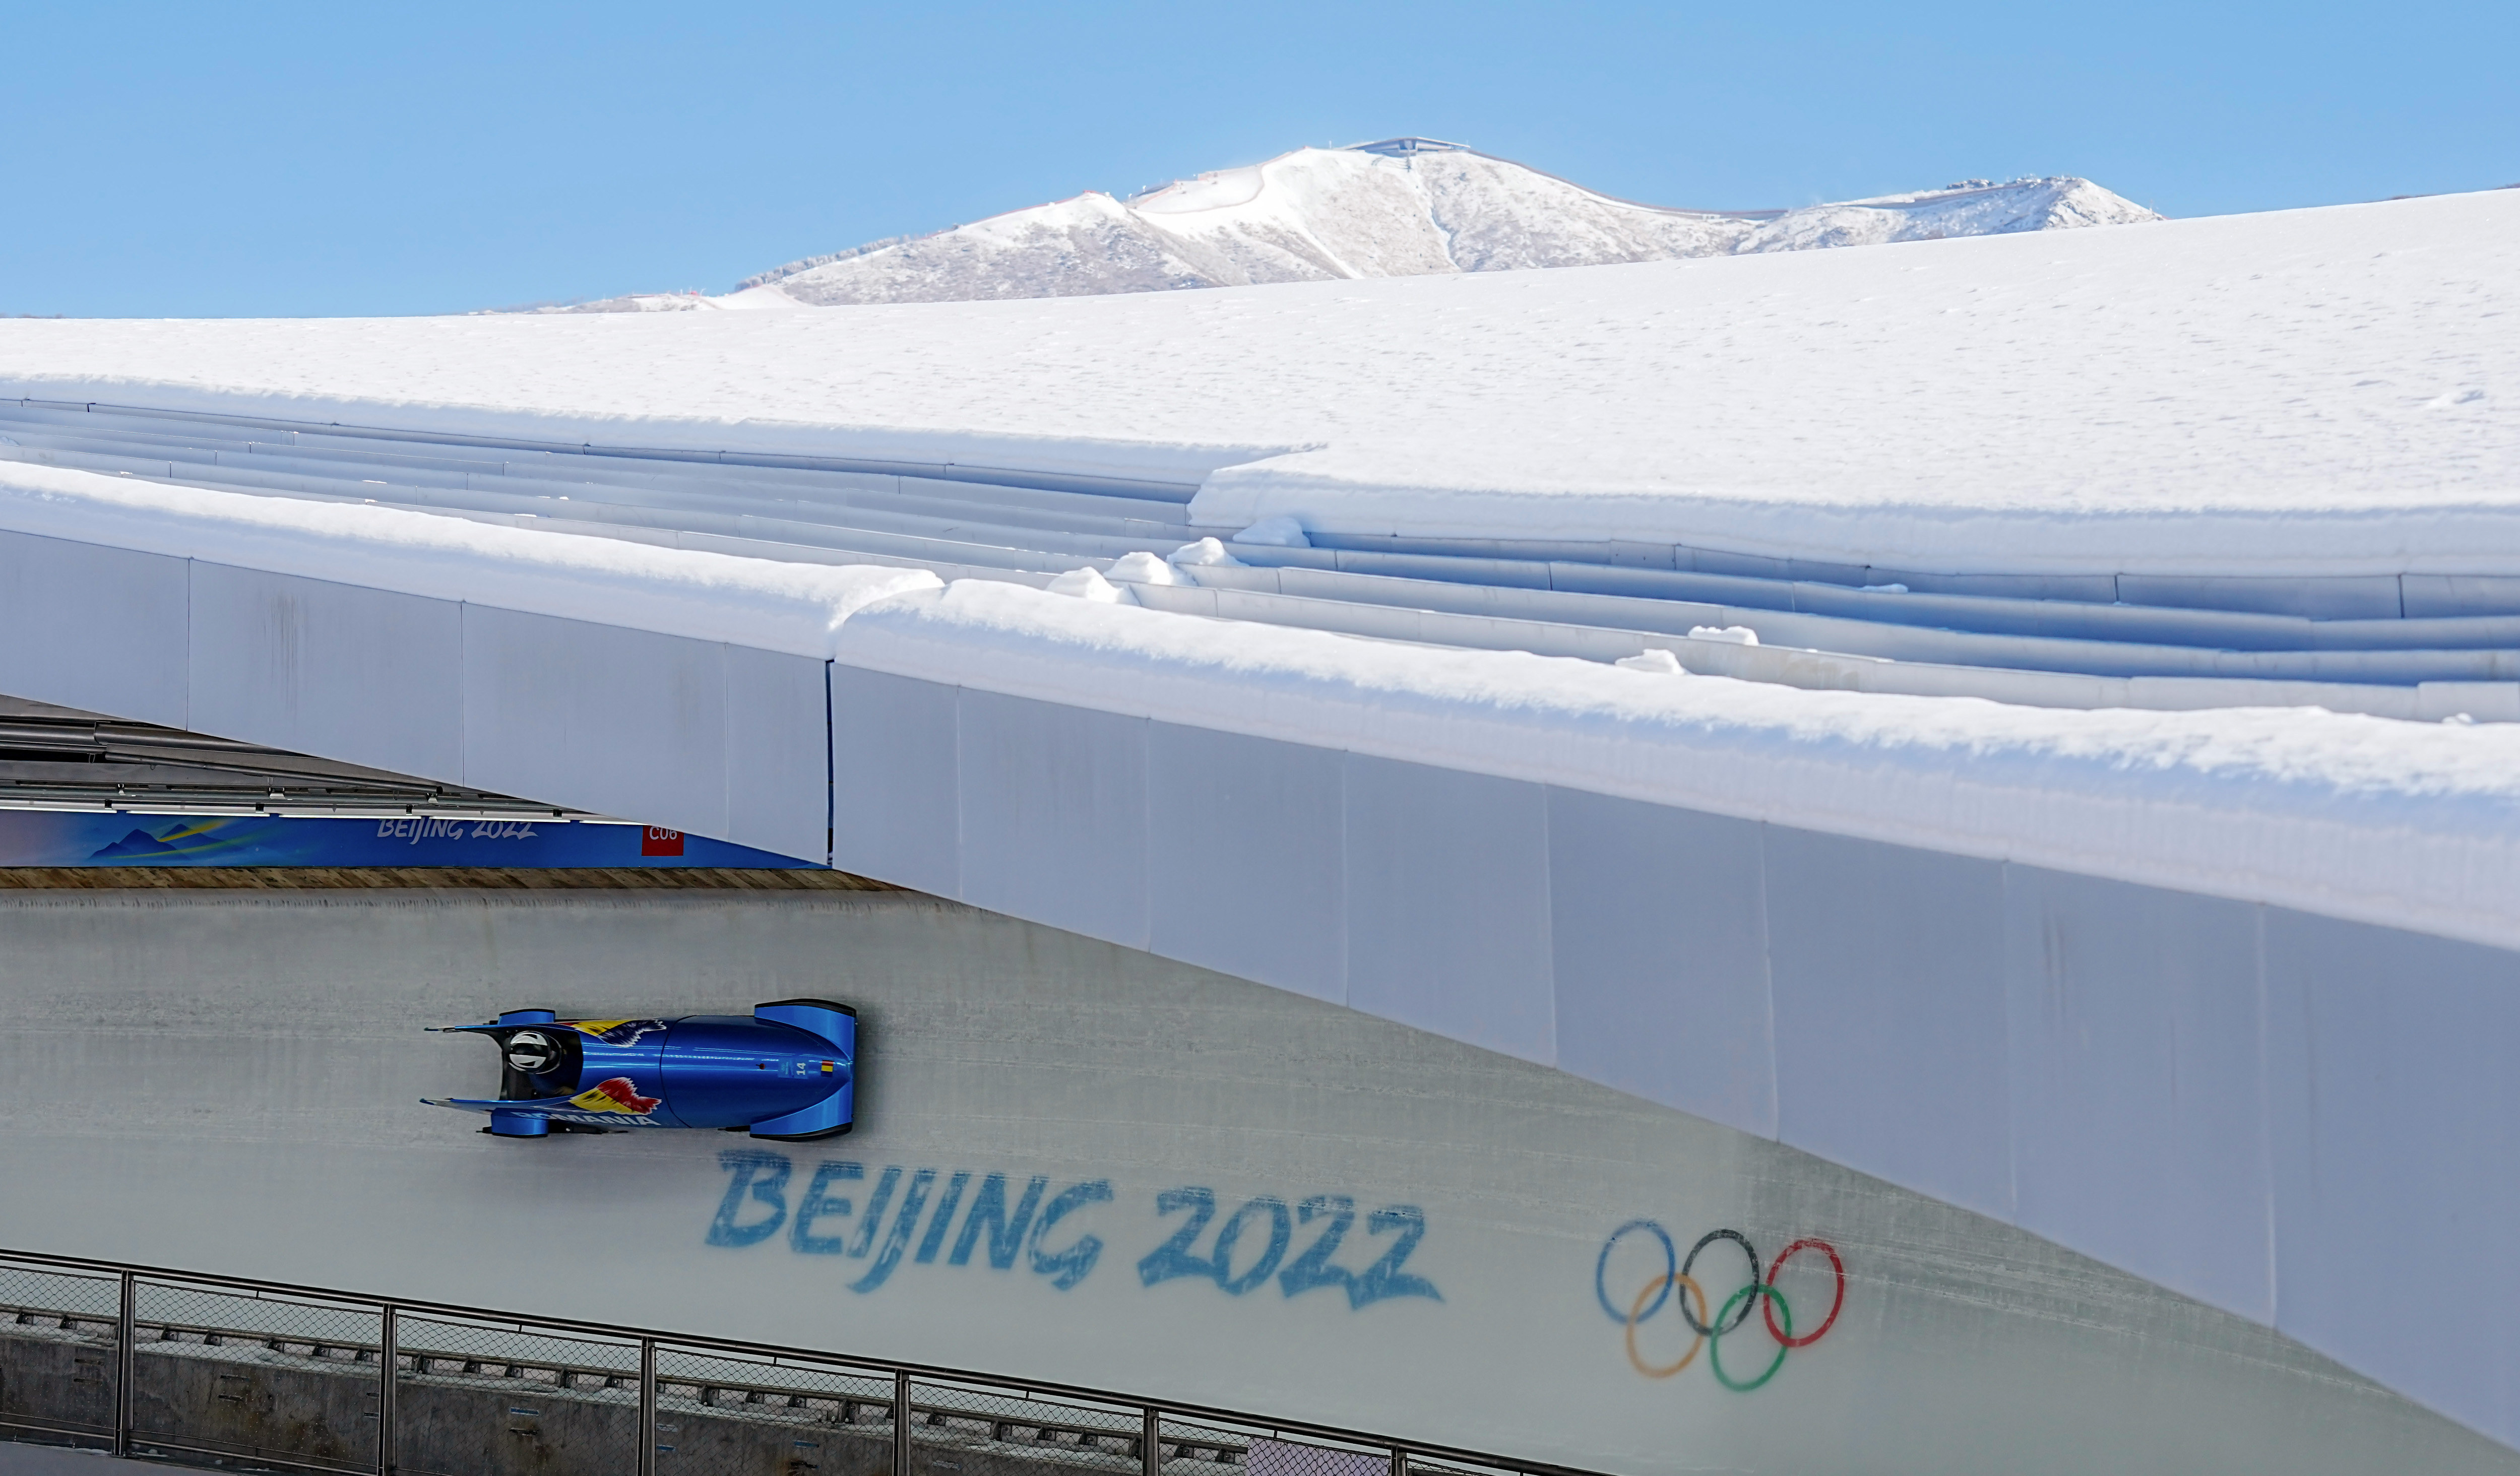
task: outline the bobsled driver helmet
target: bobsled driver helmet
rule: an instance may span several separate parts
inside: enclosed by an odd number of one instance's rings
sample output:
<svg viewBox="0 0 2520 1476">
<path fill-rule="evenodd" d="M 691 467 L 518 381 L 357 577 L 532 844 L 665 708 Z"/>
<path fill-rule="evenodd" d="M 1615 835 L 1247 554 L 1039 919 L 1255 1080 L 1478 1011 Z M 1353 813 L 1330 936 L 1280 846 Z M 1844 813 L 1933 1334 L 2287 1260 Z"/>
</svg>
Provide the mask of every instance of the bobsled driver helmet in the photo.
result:
<svg viewBox="0 0 2520 1476">
<path fill-rule="evenodd" d="M 546 1035 L 539 1031 L 523 1030 L 511 1035 L 506 1042 L 504 1056 L 507 1066 L 529 1076 L 546 1071 L 559 1063 L 562 1055 L 560 1048 Z"/>
</svg>

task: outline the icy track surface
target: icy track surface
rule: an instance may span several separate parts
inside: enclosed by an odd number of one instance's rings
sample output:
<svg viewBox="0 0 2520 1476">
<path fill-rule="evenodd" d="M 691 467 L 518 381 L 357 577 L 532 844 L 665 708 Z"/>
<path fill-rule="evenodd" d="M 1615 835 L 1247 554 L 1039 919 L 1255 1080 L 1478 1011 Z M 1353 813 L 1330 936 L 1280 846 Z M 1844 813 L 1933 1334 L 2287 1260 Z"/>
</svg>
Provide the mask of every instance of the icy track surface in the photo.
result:
<svg viewBox="0 0 2520 1476">
<path fill-rule="evenodd" d="M 859 306 L 816 312 L 276 322 L 13 322 L 0 325 L 0 393 L 642 444 L 873 455 L 946 454 L 1014 466 L 1090 466 L 1204 477 L 1192 520 L 1230 530 L 1282 514 L 1318 532 L 1642 541 L 1948 572 L 2520 573 L 2520 190 L 2249 216 L 1692 261 L 1030 301 Z"/>
</svg>

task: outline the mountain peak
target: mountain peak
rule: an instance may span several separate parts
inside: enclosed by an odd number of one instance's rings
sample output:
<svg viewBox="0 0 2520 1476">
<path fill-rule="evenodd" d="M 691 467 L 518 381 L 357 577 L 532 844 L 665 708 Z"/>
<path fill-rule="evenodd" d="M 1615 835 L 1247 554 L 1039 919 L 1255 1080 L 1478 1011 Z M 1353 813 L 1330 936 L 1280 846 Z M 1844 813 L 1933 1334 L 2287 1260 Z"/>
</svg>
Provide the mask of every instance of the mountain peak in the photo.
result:
<svg viewBox="0 0 2520 1476">
<path fill-rule="evenodd" d="M 1439 140 L 1411 136 L 1346 146 L 1352 151 L 1395 157 L 1411 157 L 1422 153 L 1474 152 L 1464 145 Z"/>
<path fill-rule="evenodd" d="M 641 296 L 581 305 L 560 311 L 632 311 L 714 307 L 784 307 L 1106 294 L 1259 284 L 1625 263 L 2141 222 L 2159 215 L 2075 176 L 1958 181 L 1937 190 L 1784 210 L 1694 210 L 1625 201 L 1458 143 L 1407 135 L 1338 148 L 1305 147 L 1260 162 L 1153 186 L 1124 200 L 1095 191 L 918 237 L 897 238 L 789 263 L 746 280 L 730 298 Z"/>
</svg>

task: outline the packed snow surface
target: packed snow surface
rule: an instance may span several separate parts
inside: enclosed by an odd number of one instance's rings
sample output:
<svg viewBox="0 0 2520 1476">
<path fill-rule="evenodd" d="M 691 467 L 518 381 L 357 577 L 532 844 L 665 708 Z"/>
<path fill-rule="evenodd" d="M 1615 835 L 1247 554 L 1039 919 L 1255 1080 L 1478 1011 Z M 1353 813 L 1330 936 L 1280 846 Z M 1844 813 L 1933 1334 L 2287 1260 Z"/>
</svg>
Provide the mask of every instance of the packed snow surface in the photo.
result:
<svg viewBox="0 0 2520 1476">
<path fill-rule="evenodd" d="M 603 539 L 560 536 L 391 509 L 175 487 L 74 470 L 0 462 L 0 529 L 339 583 L 827 658 L 842 621 L 874 600 L 941 583 L 925 570 L 778 562 Z"/>
<path fill-rule="evenodd" d="M 766 290 L 810 306 L 1078 295 L 1277 283 L 1596 265 L 2139 222 L 2160 217 L 2084 179 L 2062 178 L 1966 182 L 1936 191 L 1781 211 L 1728 213 L 1669 209 L 1613 199 L 1514 162 L 1455 146 L 1407 139 L 1393 145 L 1301 150 L 1253 165 L 1176 183 L 1125 201 L 1095 192 L 940 232 L 794 263 L 746 281 L 740 295 L 758 298 Z M 621 298 L 586 307 L 622 311 L 702 305 L 705 299 Z"/>
<path fill-rule="evenodd" d="M 2305 709 L 2229 709 L 2208 712 L 2072 711 L 2012 707 L 1972 699 L 1824 693 L 1508 652 L 1428 649 L 1291 628 L 1237 625 L 977 580 L 873 603 L 842 626 L 834 657 L 852 666 L 1124 714 L 1566 786 L 1686 808 L 2300 909 L 2515 948 L 2520 934 L 2520 726 L 2421 725 Z"/>
<path fill-rule="evenodd" d="M 624 444 L 942 457 L 1006 466 L 1127 468 L 1202 482 L 1191 520 L 1230 533 L 1279 515 L 1316 533 L 1639 541 L 1934 571 L 2312 574 L 2520 573 L 2520 191 L 2298 211 L 1727 258 L 1025 301 L 882 305 L 806 312 L 303 321 L 0 322 L 0 393 Z"/>
</svg>

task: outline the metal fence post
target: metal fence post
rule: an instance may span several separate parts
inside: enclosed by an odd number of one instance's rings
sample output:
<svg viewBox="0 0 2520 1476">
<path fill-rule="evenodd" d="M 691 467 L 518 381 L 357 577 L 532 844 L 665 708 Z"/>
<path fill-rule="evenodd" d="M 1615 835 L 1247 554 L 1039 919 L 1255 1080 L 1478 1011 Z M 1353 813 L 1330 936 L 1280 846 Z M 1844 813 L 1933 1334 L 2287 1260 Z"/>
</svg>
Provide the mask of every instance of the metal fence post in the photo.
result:
<svg viewBox="0 0 2520 1476">
<path fill-rule="evenodd" d="M 128 1270 L 119 1273 L 114 1426 L 112 1453 L 116 1457 L 132 1454 L 133 1413 L 133 1374 L 137 1325 L 136 1276 Z"/>
<path fill-rule="evenodd" d="M 396 1465 L 395 1407 L 398 1366 L 398 1309 L 387 1303 L 382 1310 L 379 1369 L 377 1468 L 381 1476 L 394 1476 Z"/>
<path fill-rule="evenodd" d="M 638 1420 L 639 1447 L 636 1467 L 639 1476 L 655 1476 L 657 1448 L 657 1396 L 655 1344 L 652 1338 L 641 1338 L 640 1343 L 640 1360 Z"/>
<path fill-rule="evenodd" d="M 1392 1448 L 1389 1464 L 1390 1476 L 1410 1476 L 1411 1462 L 1408 1450 L 1396 1446 Z"/>
<path fill-rule="evenodd" d="M 1162 1463 L 1160 1449 L 1161 1417 L 1159 1409 L 1151 1405 L 1143 1409 L 1142 1458 L 1142 1476 L 1159 1476 Z"/>
<path fill-rule="evenodd" d="M 911 1476 L 911 1377 L 906 1371 L 896 1371 L 892 1406 L 893 1436 L 892 1476 Z"/>
</svg>

